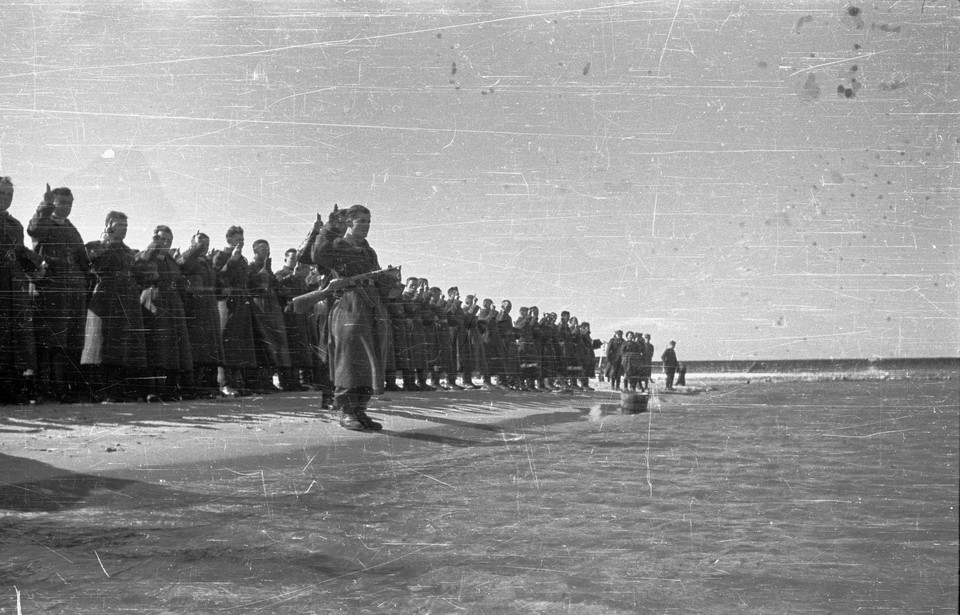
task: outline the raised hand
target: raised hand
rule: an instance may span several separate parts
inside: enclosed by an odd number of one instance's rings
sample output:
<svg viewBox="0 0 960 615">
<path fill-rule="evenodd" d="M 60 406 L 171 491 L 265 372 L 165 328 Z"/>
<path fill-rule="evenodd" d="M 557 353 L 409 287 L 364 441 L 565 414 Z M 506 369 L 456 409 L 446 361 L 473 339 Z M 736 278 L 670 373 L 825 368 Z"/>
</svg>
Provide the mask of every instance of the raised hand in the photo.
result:
<svg viewBox="0 0 960 615">
<path fill-rule="evenodd" d="M 55 208 L 54 201 L 54 197 L 49 182 L 46 186 L 46 190 L 43 196 L 43 199 L 39 207 L 39 211 L 41 215 L 47 216 L 51 215 Z"/>
<path fill-rule="evenodd" d="M 335 203 L 334 208 L 328 217 L 328 221 L 325 226 L 327 228 L 340 235 L 344 234 L 346 230 L 346 210 L 341 210 Z"/>
<path fill-rule="evenodd" d="M 237 261 L 241 259 L 242 255 L 243 241 L 240 241 L 236 246 L 232 248 L 232 253 L 229 260 Z"/>
</svg>

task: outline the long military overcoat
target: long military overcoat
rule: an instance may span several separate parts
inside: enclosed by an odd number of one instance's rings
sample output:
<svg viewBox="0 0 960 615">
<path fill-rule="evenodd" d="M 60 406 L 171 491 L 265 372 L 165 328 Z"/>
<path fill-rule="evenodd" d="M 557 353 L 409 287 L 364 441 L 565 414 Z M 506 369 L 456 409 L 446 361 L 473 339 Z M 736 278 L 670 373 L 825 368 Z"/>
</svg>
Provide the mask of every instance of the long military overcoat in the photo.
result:
<svg viewBox="0 0 960 615">
<path fill-rule="evenodd" d="M 375 278 L 366 278 L 340 291 L 329 313 L 329 363 L 335 388 L 345 391 L 367 389 L 374 394 L 381 394 L 385 383 L 389 330 L 389 318 L 382 304 Z M 312 253 L 313 261 L 318 265 L 337 272 L 340 277 L 346 278 L 380 270 L 377 254 L 365 239 L 356 246 L 324 229 L 320 234 Z"/>
<path fill-rule="evenodd" d="M 87 244 L 86 248 L 92 271 L 96 276 L 96 282 L 88 304 L 81 364 L 120 367 L 134 370 L 146 367 L 146 342 L 144 324 L 140 307 L 141 288 L 144 282 L 144 266 L 136 258 L 135 252 L 122 242 L 109 242 L 95 241 Z"/>
</svg>

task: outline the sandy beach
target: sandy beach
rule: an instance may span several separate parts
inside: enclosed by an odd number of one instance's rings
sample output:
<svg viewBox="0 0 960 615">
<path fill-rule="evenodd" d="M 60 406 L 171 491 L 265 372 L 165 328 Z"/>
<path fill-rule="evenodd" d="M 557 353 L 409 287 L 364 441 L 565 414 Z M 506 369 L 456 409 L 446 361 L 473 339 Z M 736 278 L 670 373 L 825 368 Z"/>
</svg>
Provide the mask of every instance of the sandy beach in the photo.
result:
<svg viewBox="0 0 960 615">
<path fill-rule="evenodd" d="M 857 609 L 946 614 L 957 609 L 959 395 L 951 379 L 761 380 L 736 380 L 699 381 L 679 394 L 657 393 L 642 414 L 622 414 L 619 394 L 607 390 L 561 395 L 490 392 L 397 393 L 377 402 L 371 414 L 386 424 L 383 433 L 348 433 L 317 408 L 315 393 L 287 393 L 235 401 L 4 408 L 0 432 L 0 613 L 179 613 L 254 612 L 295 613 L 605 613 L 847 612 Z"/>
</svg>

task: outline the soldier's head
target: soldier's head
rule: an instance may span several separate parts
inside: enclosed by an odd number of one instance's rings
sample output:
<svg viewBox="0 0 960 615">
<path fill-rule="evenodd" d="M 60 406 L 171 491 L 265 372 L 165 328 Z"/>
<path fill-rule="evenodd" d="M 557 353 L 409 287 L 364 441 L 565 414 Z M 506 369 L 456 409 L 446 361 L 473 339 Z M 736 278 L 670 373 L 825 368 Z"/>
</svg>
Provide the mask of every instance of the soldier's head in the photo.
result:
<svg viewBox="0 0 960 615">
<path fill-rule="evenodd" d="M 669 343 L 670 348 L 675 348 L 677 342 L 673 340 L 672 339 Z"/>
<path fill-rule="evenodd" d="M 633 331 L 627 331 L 625 335 L 625 339 L 628 341 L 632 341 L 635 339 L 635 335 Z"/>
<path fill-rule="evenodd" d="M 64 219 L 68 218 L 71 212 L 74 198 L 70 189 L 66 187 L 58 187 L 51 191 L 54 199 L 54 205 L 53 216 L 59 219 Z"/>
<path fill-rule="evenodd" d="M 649 342 L 651 338 L 651 335 L 648 333 L 647 333 L 643 336 L 647 342 Z"/>
<path fill-rule="evenodd" d="M 616 338 L 621 339 L 622 339 L 624 334 L 622 330 L 617 330 L 614 335 Z"/>
<path fill-rule="evenodd" d="M 229 246 L 234 247 L 244 242 L 244 231 L 242 227 L 234 225 L 228 228 L 225 235 L 226 240 Z"/>
<path fill-rule="evenodd" d="M 295 270 L 298 263 L 298 252 L 296 248 L 290 248 L 285 251 L 284 256 L 284 267 L 293 270 Z"/>
<path fill-rule="evenodd" d="M 155 227 L 153 234 L 153 244 L 160 249 L 167 250 L 172 246 L 173 237 L 173 233 L 169 226 L 165 225 L 159 225 Z"/>
<path fill-rule="evenodd" d="M 210 240 L 208 235 L 202 232 L 198 231 L 191 239 L 191 246 L 199 246 L 201 252 L 205 253 L 209 248 Z"/>
<path fill-rule="evenodd" d="M 501 303 L 501 311 L 504 313 L 508 313 L 511 311 L 512 307 L 512 303 L 508 300 L 504 299 Z"/>
<path fill-rule="evenodd" d="M 361 239 L 365 239 L 368 234 L 371 222 L 371 212 L 367 207 L 357 204 L 347 209 L 344 215 L 346 224 L 346 233 L 354 237 Z"/>
<path fill-rule="evenodd" d="M 459 301 L 459 291 L 458 287 L 454 286 L 448 289 L 447 293 L 447 297 L 452 301 Z"/>
<path fill-rule="evenodd" d="M 519 315 L 522 317 L 524 317 L 528 315 L 531 309 L 525 306 L 521 306 L 518 311 Z"/>
<path fill-rule="evenodd" d="M 254 256 L 254 260 L 259 263 L 265 262 L 270 256 L 270 247 L 268 242 L 263 239 L 258 239 L 253 242 L 252 248 Z"/>
<path fill-rule="evenodd" d="M 570 312 L 568 311 L 562 311 L 560 314 L 560 321 L 566 323 L 570 318 Z"/>
<path fill-rule="evenodd" d="M 104 226 L 104 234 L 107 239 L 113 241 L 123 241 L 127 235 L 128 223 L 127 215 L 121 212 L 115 211 L 110 211 L 106 216 Z"/>
<path fill-rule="evenodd" d="M 492 308 L 493 307 L 493 303 L 492 299 L 488 298 L 484 298 L 482 302 L 483 308 L 488 310 Z"/>
<path fill-rule="evenodd" d="M 420 284 L 420 279 L 416 277 L 407 277 L 404 292 L 407 293 L 413 293 L 419 288 Z"/>
<path fill-rule="evenodd" d="M 11 178 L 3 175 L 0 179 L 0 212 L 7 211 L 11 205 L 14 193 L 14 187 Z"/>
</svg>

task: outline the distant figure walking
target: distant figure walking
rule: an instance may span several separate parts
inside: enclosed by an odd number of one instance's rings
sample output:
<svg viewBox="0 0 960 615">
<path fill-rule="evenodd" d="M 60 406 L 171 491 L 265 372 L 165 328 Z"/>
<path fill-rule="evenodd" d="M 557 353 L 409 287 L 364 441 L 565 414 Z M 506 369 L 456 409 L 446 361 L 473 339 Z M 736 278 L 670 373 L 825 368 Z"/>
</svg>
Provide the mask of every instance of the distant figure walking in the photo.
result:
<svg viewBox="0 0 960 615">
<path fill-rule="evenodd" d="M 676 341 L 671 340 L 666 350 L 662 353 L 661 357 L 666 377 L 666 390 L 674 390 L 674 379 L 679 365 L 675 351 Z"/>
</svg>

